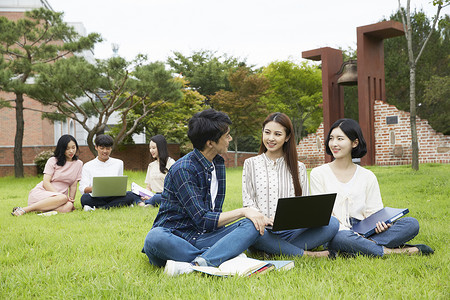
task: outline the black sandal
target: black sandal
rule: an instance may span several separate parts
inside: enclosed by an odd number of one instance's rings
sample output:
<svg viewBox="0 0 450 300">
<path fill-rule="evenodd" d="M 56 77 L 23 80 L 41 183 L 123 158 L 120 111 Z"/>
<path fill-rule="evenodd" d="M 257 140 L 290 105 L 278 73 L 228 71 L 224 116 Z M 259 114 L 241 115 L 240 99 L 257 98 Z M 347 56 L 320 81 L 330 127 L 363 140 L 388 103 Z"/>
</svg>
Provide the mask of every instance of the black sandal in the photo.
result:
<svg viewBox="0 0 450 300">
<path fill-rule="evenodd" d="M 410 244 L 406 244 L 403 246 L 412 247 L 416 247 L 421 255 L 429 255 L 434 254 L 434 250 L 430 247 L 428 245 L 422 244 L 415 244 L 417 245 Z"/>
</svg>

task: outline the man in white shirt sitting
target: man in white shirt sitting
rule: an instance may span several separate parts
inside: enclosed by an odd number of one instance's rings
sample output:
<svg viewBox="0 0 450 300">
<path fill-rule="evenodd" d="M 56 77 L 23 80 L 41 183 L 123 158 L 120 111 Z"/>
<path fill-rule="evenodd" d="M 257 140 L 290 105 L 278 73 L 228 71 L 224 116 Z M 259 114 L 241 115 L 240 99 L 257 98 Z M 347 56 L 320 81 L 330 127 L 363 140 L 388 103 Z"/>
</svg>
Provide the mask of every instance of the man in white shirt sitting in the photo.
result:
<svg viewBox="0 0 450 300">
<path fill-rule="evenodd" d="M 98 135 L 95 140 L 95 149 L 97 150 L 98 156 L 94 159 L 84 164 L 82 170 L 82 176 L 79 185 L 79 189 L 82 194 L 81 203 L 85 211 L 92 210 L 96 208 L 103 208 L 108 209 L 111 207 L 128 206 L 136 202 L 141 201 L 140 197 L 127 190 L 126 196 L 98 197 L 92 197 L 91 192 L 92 194 L 93 177 L 106 176 L 123 176 L 123 160 L 112 158 L 110 156 L 112 150 L 113 140 L 109 135 Z"/>
</svg>

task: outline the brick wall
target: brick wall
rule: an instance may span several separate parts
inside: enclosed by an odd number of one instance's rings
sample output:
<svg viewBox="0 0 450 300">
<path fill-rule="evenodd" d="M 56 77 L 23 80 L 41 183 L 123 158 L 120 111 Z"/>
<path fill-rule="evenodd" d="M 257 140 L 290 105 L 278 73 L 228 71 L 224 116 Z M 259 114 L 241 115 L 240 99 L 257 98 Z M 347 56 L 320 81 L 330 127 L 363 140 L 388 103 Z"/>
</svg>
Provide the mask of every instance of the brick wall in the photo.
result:
<svg viewBox="0 0 450 300">
<path fill-rule="evenodd" d="M 301 140 L 297 146 L 297 153 L 298 151 L 299 160 L 305 164 L 307 168 L 312 168 L 316 166 L 322 165 L 325 161 L 324 136 L 324 126 L 322 122 L 319 127 L 315 133 L 310 134 L 306 137 Z"/>
<path fill-rule="evenodd" d="M 411 140 L 410 119 L 410 113 L 398 110 L 395 106 L 390 105 L 385 102 L 377 100 L 375 104 L 374 115 L 375 113 L 375 128 L 376 152 L 375 159 L 376 165 L 396 165 L 411 164 L 412 158 Z M 416 122 L 419 147 L 419 163 L 450 163 L 450 137 L 437 132 L 429 125 L 427 120 L 421 119 L 417 117 Z M 387 124 L 387 118 L 391 118 L 399 120 L 397 124 Z"/>
<path fill-rule="evenodd" d="M 233 151 L 229 151 L 224 155 L 222 155 L 225 161 L 225 165 L 227 168 L 230 167 L 235 167 L 235 152 Z M 257 153 L 255 152 L 238 152 L 238 156 L 237 163 L 238 166 L 243 166 L 243 164 L 245 160 L 246 159 L 257 155 Z"/>
<path fill-rule="evenodd" d="M 412 157 L 410 123 L 410 113 L 398 110 L 396 107 L 380 100 L 376 100 L 374 109 L 375 119 L 375 165 L 398 165 L 411 164 Z M 419 147 L 419 163 L 450 163 L 450 137 L 437 132 L 429 125 L 427 120 L 417 118 L 417 128 Z M 324 139 L 323 124 L 321 124 L 316 133 L 310 134 L 301 140 L 297 148 L 299 156 L 299 160 L 305 163 L 308 168 L 314 167 L 324 163 Z M 387 124 L 387 118 L 397 119 L 397 124 Z"/>
<path fill-rule="evenodd" d="M 136 145 L 131 145 L 122 147 L 113 151 L 111 157 L 118 158 L 124 161 L 124 166 L 126 170 L 141 171 L 146 171 L 148 165 L 152 159 L 150 155 L 148 145 L 146 144 L 140 144 Z M 45 150 L 54 150 L 56 146 L 24 146 L 23 150 L 24 172 L 26 176 L 35 176 L 37 172 L 36 167 L 33 161 L 36 155 Z M 5 176 L 10 176 L 14 175 L 14 160 L 13 153 L 14 147 L 0 147 L 0 177 Z M 94 155 L 90 151 L 88 146 L 80 146 L 80 151 L 79 158 L 84 162 L 94 159 Z M 169 155 L 176 160 L 180 158 L 180 149 L 178 144 L 168 144 Z"/>
<path fill-rule="evenodd" d="M 24 16 L 24 12 L 14 12 L 0 11 L 0 16 L 2 16 L 12 21 L 16 21 L 23 18 Z"/>
<path fill-rule="evenodd" d="M 23 144 L 24 146 L 33 145 L 50 145 L 54 144 L 54 129 L 53 125 L 49 120 L 43 119 L 40 111 L 49 111 L 49 109 L 38 102 L 28 97 L 24 96 L 24 107 L 28 109 L 24 109 L 24 131 Z M 0 146 L 13 146 L 15 137 L 16 127 L 16 123 L 15 110 L 11 108 L 2 108 L 0 111 Z M 12 93 L 6 93 L 0 90 L 0 98 L 7 100 L 15 99 L 15 95 Z M 13 102 L 11 106 L 15 106 Z"/>
</svg>

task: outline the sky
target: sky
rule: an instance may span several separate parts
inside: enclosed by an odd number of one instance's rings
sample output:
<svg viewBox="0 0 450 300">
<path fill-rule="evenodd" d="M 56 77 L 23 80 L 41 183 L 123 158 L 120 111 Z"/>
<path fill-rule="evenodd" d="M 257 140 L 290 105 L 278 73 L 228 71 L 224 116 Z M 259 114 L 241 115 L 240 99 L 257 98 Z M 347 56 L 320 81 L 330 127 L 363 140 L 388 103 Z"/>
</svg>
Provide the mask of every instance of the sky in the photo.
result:
<svg viewBox="0 0 450 300">
<path fill-rule="evenodd" d="M 291 60 L 295 62 L 302 62 L 301 52 L 326 47 L 349 49 L 356 49 L 356 27 L 377 23 L 398 10 L 398 0 L 348 0 L 344 1 L 328 0 L 229 0 L 225 1 L 207 0 L 47 0 L 55 11 L 63 11 L 65 22 L 82 22 L 88 33 L 95 32 L 100 33 L 105 40 L 94 49 L 96 58 L 104 59 L 112 56 L 112 43 L 119 46 L 118 54 L 130 60 L 140 53 L 147 55 L 150 61 L 165 61 L 175 50 L 187 56 L 194 51 L 209 50 L 246 60 L 250 64 L 260 67 L 277 60 Z M 411 0 L 411 9 L 423 9 L 429 17 L 435 16 L 436 8 L 432 6 L 431 0 Z M 449 8 L 445 8 L 441 14 L 449 14 Z M 402 5 L 406 5 L 406 0 L 401 0 Z"/>
</svg>

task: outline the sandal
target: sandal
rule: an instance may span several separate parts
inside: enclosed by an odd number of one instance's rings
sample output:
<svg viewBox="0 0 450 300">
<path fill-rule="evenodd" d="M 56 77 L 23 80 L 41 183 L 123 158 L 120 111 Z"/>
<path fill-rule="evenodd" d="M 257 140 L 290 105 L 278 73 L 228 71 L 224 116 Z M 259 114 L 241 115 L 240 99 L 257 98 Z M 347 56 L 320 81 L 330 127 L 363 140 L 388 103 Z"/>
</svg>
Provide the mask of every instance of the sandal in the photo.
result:
<svg viewBox="0 0 450 300">
<path fill-rule="evenodd" d="M 12 216 L 20 216 L 26 213 L 24 209 L 21 207 L 14 207 L 12 212 L 11 213 Z"/>
<path fill-rule="evenodd" d="M 419 249 L 419 254 L 424 255 L 429 255 L 434 254 L 434 250 L 430 247 L 428 245 L 422 244 L 406 244 L 403 246 L 412 247 L 417 247 L 415 248 Z"/>
</svg>

